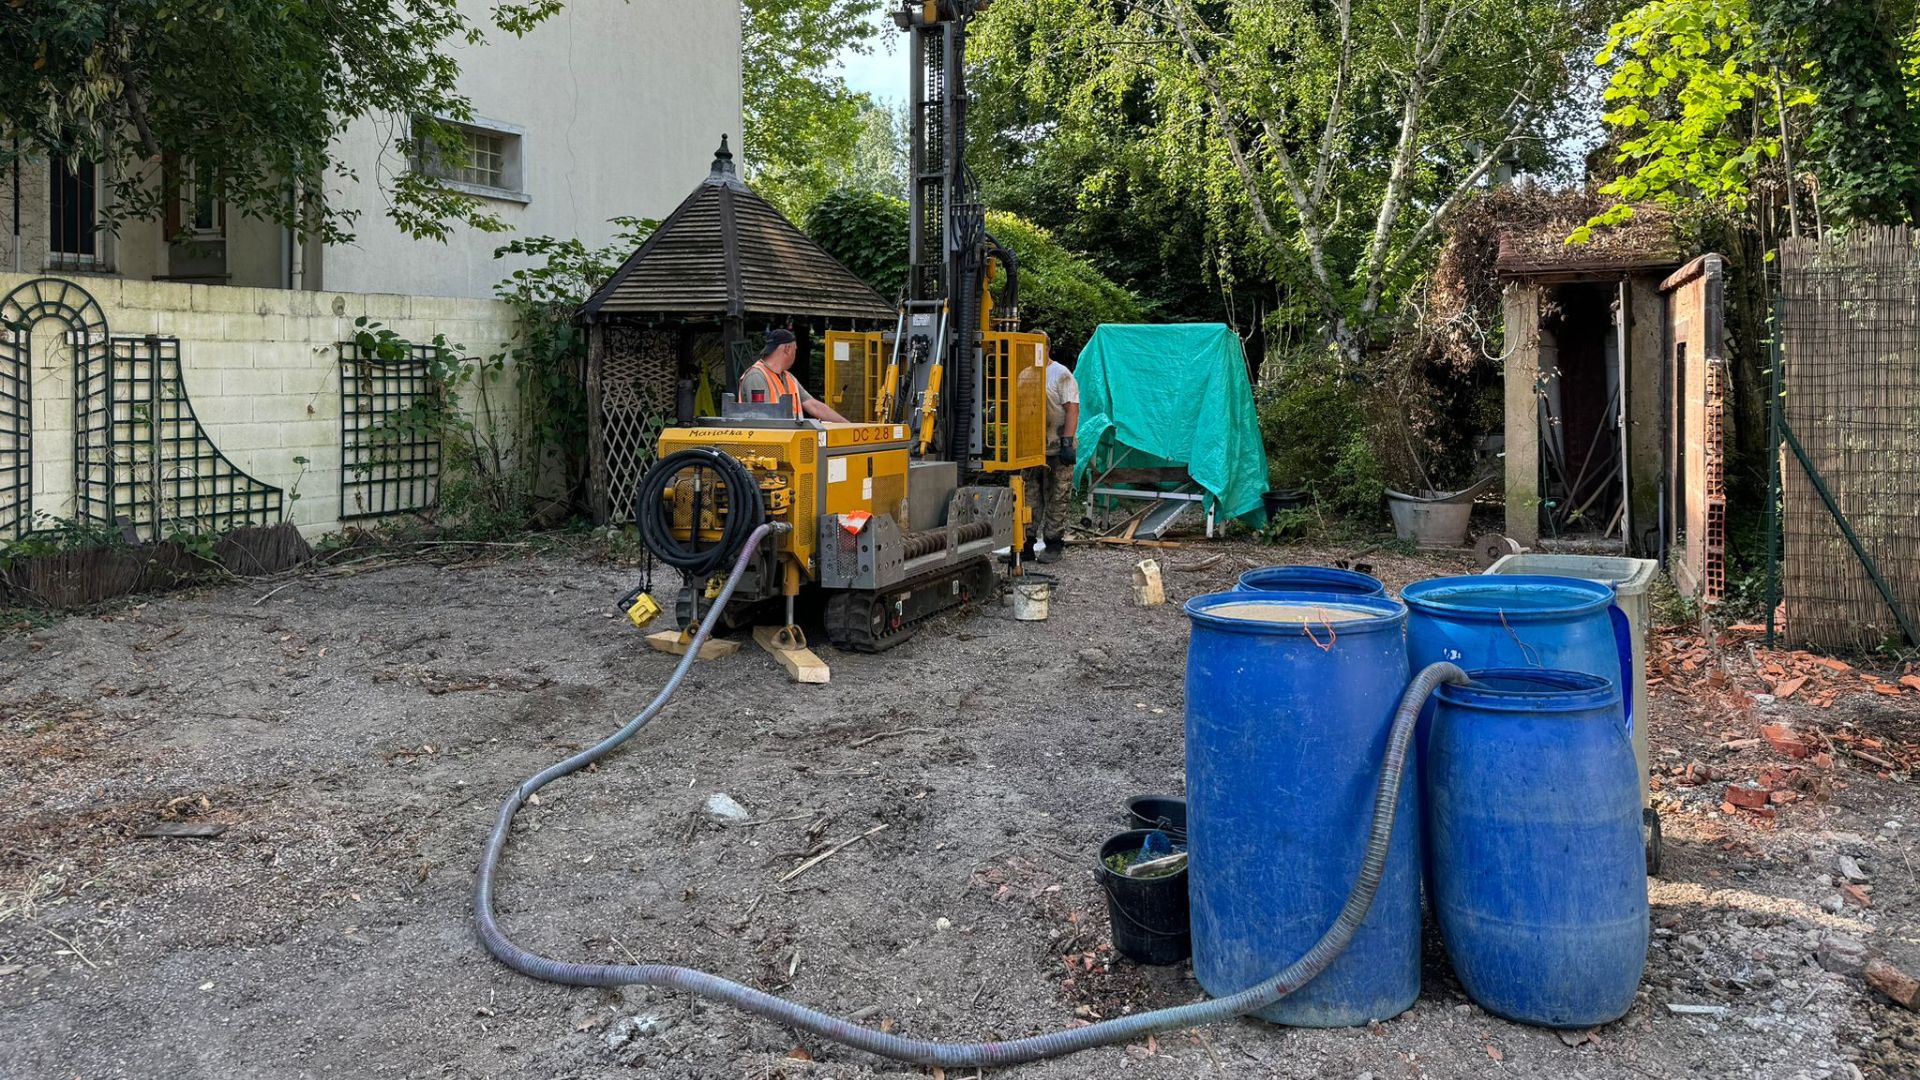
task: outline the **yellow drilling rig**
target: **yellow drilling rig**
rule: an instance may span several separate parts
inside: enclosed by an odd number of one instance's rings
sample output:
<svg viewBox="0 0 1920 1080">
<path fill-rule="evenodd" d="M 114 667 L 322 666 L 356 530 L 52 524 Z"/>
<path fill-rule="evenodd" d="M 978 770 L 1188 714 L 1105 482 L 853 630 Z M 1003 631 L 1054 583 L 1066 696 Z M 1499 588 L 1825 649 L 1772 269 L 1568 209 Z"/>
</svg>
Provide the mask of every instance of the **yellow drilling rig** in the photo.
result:
<svg viewBox="0 0 1920 1080">
<path fill-rule="evenodd" d="M 723 399 L 719 416 L 661 432 L 658 462 L 641 485 L 635 513 L 650 552 L 681 569 L 686 582 L 674 608 L 681 628 L 694 625 L 748 534 L 765 520 L 785 527 L 759 551 L 723 615 L 735 627 L 758 619 L 760 610 L 784 599 L 786 638 L 798 641 L 794 603 L 805 591 L 821 593 L 828 641 L 841 648 L 876 652 L 901 642 L 933 614 L 996 593 L 995 551 L 1011 548 L 1014 572 L 1032 519 L 1020 474 L 1045 462 L 1047 338 L 1018 330 L 1018 262 L 990 234 L 966 161 L 964 54 L 968 24 L 991 0 L 902 0 L 892 18 L 910 38 L 912 128 L 909 169 L 910 267 L 893 331 L 827 334 L 824 400 L 852 423 L 797 419 L 773 405 Z"/>
</svg>

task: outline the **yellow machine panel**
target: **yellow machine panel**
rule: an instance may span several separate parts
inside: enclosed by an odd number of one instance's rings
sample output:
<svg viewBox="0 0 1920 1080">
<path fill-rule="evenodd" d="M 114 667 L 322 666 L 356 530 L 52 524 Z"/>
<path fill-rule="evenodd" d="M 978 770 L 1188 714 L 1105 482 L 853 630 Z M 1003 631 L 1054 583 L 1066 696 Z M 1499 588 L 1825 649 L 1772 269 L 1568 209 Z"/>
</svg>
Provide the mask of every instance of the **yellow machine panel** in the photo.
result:
<svg viewBox="0 0 1920 1080">
<path fill-rule="evenodd" d="M 872 421 L 881 392 L 881 380 L 887 363 L 886 344 L 881 333 L 830 331 L 826 335 L 826 359 L 823 395 L 827 405 L 855 423 Z"/>
<path fill-rule="evenodd" d="M 720 426 L 667 429 L 660 434 L 659 453 L 662 457 L 694 446 L 720 450 L 744 463 L 758 481 L 769 519 L 792 527 L 780 540 L 782 554 L 792 560 L 804 579 L 813 576 L 817 552 L 819 515 L 864 511 L 891 516 L 903 530 L 908 520 L 907 487 L 909 456 L 903 425 L 852 424 L 797 427 Z M 671 520 L 677 533 L 688 534 L 695 497 L 689 477 L 667 492 L 673 504 Z M 701 532 L 718 534 L 718 506 L 707 506 L 701 511 Z"/>
<path fill-rule="evenodd" d="M 989 331 L 982 336 L 984 389 L 982 470 L 989 471 L 1019 471 L 1044 465 L 1046 444 L 1046 373 L 1048 361 L 1048 342 L 1045 334 Z"/>
<path fill-rule="evenodd" d="M 1045 465 L 1046 383 L 1048 340 L 1045 334 L 990 330 L 982 332 L 983 446 L 980 468 L 989 472 L 1016 472 Z M 890 334 L 880 331 L 864 333 L 832 331 L 827 334 L 826 403 L 852 420 L 877 419 L 888 391 Z"/>
</svg>

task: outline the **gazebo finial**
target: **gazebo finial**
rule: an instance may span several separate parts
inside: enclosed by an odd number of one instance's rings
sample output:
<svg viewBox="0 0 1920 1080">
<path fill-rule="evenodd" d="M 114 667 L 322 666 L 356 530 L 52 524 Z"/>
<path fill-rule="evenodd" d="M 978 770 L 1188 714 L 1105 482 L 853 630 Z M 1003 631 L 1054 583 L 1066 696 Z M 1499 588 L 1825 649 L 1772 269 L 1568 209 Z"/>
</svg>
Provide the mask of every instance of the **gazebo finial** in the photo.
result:
<svg viewBox="0 0 1920 1080">
<path fill-rule="evenodd" d="M 733 155 L 728 146 L 728 135 L 723 133 L 720 145 L 715 155 L 710 175 L 714 178 L 730 176 L 735 174 Z"/>
</svg>

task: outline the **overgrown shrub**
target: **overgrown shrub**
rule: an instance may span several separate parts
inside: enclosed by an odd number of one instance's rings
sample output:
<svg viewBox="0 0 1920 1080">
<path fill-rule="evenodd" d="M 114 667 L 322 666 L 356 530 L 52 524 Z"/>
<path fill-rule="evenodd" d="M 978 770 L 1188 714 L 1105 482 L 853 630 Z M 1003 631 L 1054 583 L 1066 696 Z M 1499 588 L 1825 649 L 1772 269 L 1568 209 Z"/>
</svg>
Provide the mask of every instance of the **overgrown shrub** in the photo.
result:
<svg viewBox="0 0 1920 1080">
<path fill-rule="evenodd" d="M 584 382 L 586 333 L 575 317 L 579 307 L 658 226 L 657 220 L 623 217 L 611 219 L 618 231 L 610 243 L 591 249 L 575 238 L 522 237 L 495 250 L 495 259 L 532 260 L 496 284 L 495 295 L 515 308 L 517 337 L 504 354 L 489 359 L 498 366 L 510 359 L 516 385 L 518 412 L 513 418 L 488 418 L 510 423 L 517 446 L 517 489 L 526 517 L 537 516 L 536 495 L 547 479 L 561 511 L 584 507 L 587 468 L 588 421 Z M 484 475 L 489 467 L 485 456 L 464 463 L 477 475 Z M 462 466 L 456 458 L 448 466 Z"/>
<path fill-rule="evenodd" d="M 1271 358 L 1255 393 L 1257 414 L 1268 460 L 1270 487 L 1275 490 L 1306 489 L 1323 513 L 1365 520 L 1381 518 L 1386 477 L 1376 447 L 1375 433 L 1378 427 L 1368 385 L 1343 368 L 1331 351 L 1311 350 L 1293 356 Z"/>
<path fill-rule="evenodd" d="M 1024 327 L 1049 334 L 1052 355 L 1060 359 L 1074 359 L 1098 326 L 1107 323 L 1139 323 L 1147 317 L 1139 298 L 1103 275 L 1092 263 L 1062 246 L 1046 229 L 1009 213 L 990 212 L 987 216 L 988 232 L 1019 259 L 1020 277 L 1019 301 Z"/>
<path fill-rule="evenodd" d="M 1065 248 L 1046 230 L 1011 214 L 988 213 L 988 232 L 1019 259 L 1021 316 L 1024 328 L 1048 333 L 1054 358 L 1072 360 L 1095 328 L 1104 323 L 1134 323 L 1146 318 L 1139 298 L 1101 274 L 1090 262 Z M 904 285 L 909 261 L 907 206 L 905 201 L 870 192 L 838 191 L 826 197 L 806 216 L 805 231 L 832 255 L 887 298 L 897 297 Z"/>
<path fill-rule="evenodd" d="M 910 258 L 906 202 L 880 193 L 842 189 L 829 194 L 808 213 L 803 230 L 826 251 L 888 300 L 896 299 L 904 286 Z"/>
</svg>

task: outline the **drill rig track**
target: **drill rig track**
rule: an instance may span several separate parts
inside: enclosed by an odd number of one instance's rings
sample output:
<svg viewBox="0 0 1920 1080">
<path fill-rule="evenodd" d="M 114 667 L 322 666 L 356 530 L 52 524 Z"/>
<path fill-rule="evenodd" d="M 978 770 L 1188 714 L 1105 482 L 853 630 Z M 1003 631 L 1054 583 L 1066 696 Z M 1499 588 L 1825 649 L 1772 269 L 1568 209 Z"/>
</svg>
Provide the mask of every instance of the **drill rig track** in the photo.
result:
<svg viewBox="0 0 1920 1080">
<path fill-rule="evenodd" d="M 870 653 L 883 652 L 909 639 L 920 625 L 942 612 L 998 596 L 997 575 L 990 556 L 984 556 L 968 562 L 935 570 L 883 589 L 837 591 L 829 597 L 823 617 L 829 642 L 841 650 Z"/>
</svg>

